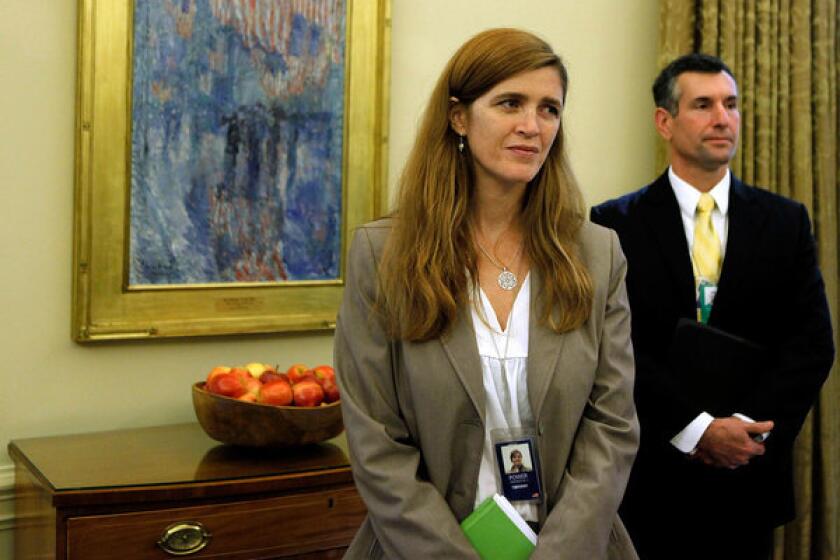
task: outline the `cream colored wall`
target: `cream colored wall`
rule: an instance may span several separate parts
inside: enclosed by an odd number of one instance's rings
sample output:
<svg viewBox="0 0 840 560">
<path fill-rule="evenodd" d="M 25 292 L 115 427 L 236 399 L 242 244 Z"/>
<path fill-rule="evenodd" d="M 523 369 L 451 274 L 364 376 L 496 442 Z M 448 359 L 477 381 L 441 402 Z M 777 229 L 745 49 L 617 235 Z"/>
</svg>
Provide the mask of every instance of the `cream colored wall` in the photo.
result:
<svg viewBox="0 0 840 560">
<path fill-rule="evenodd" d="M 10 439 L 194 420 L 188 387 L 216 363 L 239 363 L 254 360 L 315 363 L 331 361 L 332 343 L 330 335 L 237 337 L 79 346 L 70 337 L 76 1 L 4 0 L 0 4 L 0 212 L 0 310 L 0 357 L 0 488 L 12 478 L 5 447 Z M 550 0 L 511 2 L 504 0 L 393 0 L 393 23 L 390 161 L 393 176 L 405 159 L 424 100 L 444 63 L 458 45 L 475 32 L 491 26 L 509 25 L 530 29 L 546 37 L 566 59 L 572 77 L 567 114 L 571 159 L 590 202 L 597 202 L 641 184 L 653 175 L 653 147 L 648 90 L 654 71 L 657 0 L 590 0 L 586 2 Z M 11 557 L 8 530 L 12 502 L 0 498 L 0 557 Z"/>
</svg>

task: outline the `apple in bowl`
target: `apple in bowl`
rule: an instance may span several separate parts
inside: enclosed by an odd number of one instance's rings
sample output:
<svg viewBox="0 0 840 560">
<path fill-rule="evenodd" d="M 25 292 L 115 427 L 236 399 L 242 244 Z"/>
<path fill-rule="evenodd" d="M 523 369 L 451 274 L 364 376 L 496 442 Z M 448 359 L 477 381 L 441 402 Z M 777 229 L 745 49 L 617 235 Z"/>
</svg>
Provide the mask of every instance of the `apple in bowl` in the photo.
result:
<svg viewBox="0 0 840 560">
<path fill-rule="evenodd" d="M 244 366 L 216 366 L 208 374 L 204 387 L 211 393 L 244 401 L 281 406 L 315 407 L 325 403 L 332 403 L 341 400 L 333 368 L 328 365 L 320 365 L 310 369 L 304 364 L 294 363 L 283 374 L 274 366 L 260 362 L 252 362 Z"/>
<path fill-rule="evenodd" d="M 269 405 L 288 406 L 293 403 L 293 393 L 292 386 L 287 380 L 279 379 L 263 383 L 257 396 L 256 402 Z"/>
<path fill-rule="evenodd" d="M 253 362 L 245 366 L 217 366 L 210 371 L 205 382 L 193 384 L 193 404 L 199 422 L 209 437 L 225 443 L 247 446 L 289 446 L 313 443 L 334 437 L 343 430 L 339 394 L 331 366 L 321 366 L 311 369 L 302 364 L 294 364 L 284 374 L 268 364 Z"/>
<path fill-rule="evenodd" d="M 295 405 L 302 407 L 312 407 L 319 406 L 324 400 L 324 391 L 321 385 L 313 379 L 305 379 L 292 385 L 293 396 Z"/>
</svg>

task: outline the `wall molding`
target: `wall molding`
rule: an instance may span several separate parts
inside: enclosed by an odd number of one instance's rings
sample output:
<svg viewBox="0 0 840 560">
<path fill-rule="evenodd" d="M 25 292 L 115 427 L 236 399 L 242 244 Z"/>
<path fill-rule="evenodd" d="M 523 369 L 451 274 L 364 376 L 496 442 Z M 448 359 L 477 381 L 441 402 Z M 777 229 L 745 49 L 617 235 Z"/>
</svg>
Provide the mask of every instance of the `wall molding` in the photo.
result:
<svg viewBox="0 0 840 560">
<path fill-rule="evenodd" d="M 14 483 L 14 465 L 0 465 L 0 532 L 9 531 L 15 528 L 15 515 L 14 500 L 15 496 Z"/>
</svg>

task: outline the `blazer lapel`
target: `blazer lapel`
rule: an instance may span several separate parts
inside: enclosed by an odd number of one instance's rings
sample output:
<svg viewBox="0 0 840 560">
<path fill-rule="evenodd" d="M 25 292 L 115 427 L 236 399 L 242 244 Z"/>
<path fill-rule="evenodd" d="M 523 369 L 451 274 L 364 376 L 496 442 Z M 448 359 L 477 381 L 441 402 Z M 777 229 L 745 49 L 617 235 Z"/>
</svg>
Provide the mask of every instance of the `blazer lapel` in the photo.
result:
<svg viewBox="0 0 840 560">
<path fill-rule="evenodd" d="M 541 282 L 537 272 L 530 270 L 531 294 L 529 305 L 528 377 L 528 394 L 534 417 L 537 421 L 547 393 L 567 336 L 556 334 L 541 323 Z M 485 398 L 482 371 L 469 307 L 465 306 L 458 315 L 449 332 L 441 339 L 441 343 L 448 358 L 459 379 L 465 388 L 484 425 L 485 421 Z"/>
<path fill-rule="evenodd" d="M 470 398 L 483 424 L 485 423 L 485 399 L 482 370 L 477 345 L 475 332 L 473 328 L 471 311 L 468 303 L 460 310 L 449 332 L 440 339 L 444 350 L 452 366 Z"/>
<path fill-rule="evenodd" d="M 666 171 L 650 186 L 643 196 L 643 209 L 645 216 L 645 226 L 656 243 L 676 289 L 675 295 L 680 313 L 686 316 L 695 316 L 695 292 L 693 272 L 679 207 Z"/>
<path fill-rule="evenodd" d="M 718 289 L 709 319 L 709 323 L 714 323 L 722 311 L 724 312 L 737 293 L 740 284 L 744 279 L 752 276 L 749 272 L 758 242 L 766 217 L 756 199 L 744 184 L 732 175 L 730 191 L 730 203 L 728 211 L 728 229 L 726 247 Z"/>
<path fill-rule="evenodd" d="M 542 299 L 542 283 L 536 271 L 532 269 L 531 273 L 531 298 L 529 310 L 529 332 L 527 365 L 528 379 L 528 391 L 529 399 L 535 419 L 539 425 L 540 413 L 559 359 L 566 341 L 566 336 L 555 333 L 541 322 L 542 312 L 544 305 Z"/>
</svg>

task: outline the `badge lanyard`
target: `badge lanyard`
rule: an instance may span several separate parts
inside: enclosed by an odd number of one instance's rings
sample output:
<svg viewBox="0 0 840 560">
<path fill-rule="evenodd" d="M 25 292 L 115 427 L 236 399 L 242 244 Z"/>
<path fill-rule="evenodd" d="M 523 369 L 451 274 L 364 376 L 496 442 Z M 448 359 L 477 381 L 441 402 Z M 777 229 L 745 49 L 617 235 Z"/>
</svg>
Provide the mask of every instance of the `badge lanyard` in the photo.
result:
<svg viewBox="0 0 840 560">
<path fill-rule="evenodd" d="M 702 323 L 707 323 L 709 318 L 715 297 L 718 289 L 718 285 L 705 278 L 700 276 L 696 266 L 692 257 L 691 261 L 695 280 L 695 288 L 696 286 L 695 296 L 697 315 L 697 320 Z"/>
<path fill-rule="evenodd" d="M 494 429 L 490 431 L 491 438 L 495 452 L 497 480 L 504 496 L 512 502 L 530 502 L 537 503 L 541 501 L 540 467 L 534 426 L 525 426 Z M 508 317 L 508 328 L 504 348 L 504 354 L 500 353 L 495 338 L 495 331 L 491 328 L 490 337 L 500 365 L 507 404 L 510 405 L 512 398 L 508 384 L 507 365 L 506 361 L 513 328 L 513 310 L 514 304 Z M 504 405 L 503 412 L 508 427 L 513 424 Z"/>
</svg>

